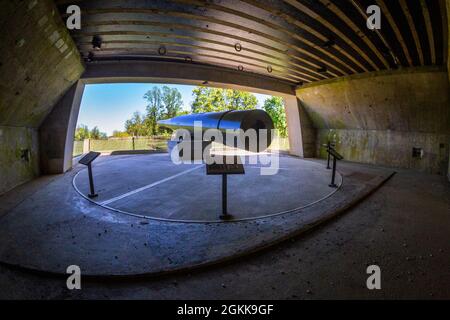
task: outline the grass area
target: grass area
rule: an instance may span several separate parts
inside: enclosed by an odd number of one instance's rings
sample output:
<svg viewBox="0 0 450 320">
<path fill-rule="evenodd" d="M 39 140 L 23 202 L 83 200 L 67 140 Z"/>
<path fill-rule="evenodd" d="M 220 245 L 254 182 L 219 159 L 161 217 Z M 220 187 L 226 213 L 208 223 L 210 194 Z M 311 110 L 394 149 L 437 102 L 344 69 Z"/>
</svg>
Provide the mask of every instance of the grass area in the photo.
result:
<svg viewBox="0 0 450 320">
<path fill-rule="evenodd" d="M 168 137 L 142 137 L 134 138 L 128 137 L 130 138 L 113 138 L 101 140 L 96 140 L 90 139 L 89 142 L 90 147 L 90 151 L 104 152 L 123 151 L 146 150 L 167 150 L 167 143 Z M 73 155 L 74 157 L 82 154 L 84 141 L 75 141 Z"/>
<path fill-rule="evenodd" d="M 82 141 L 74 141 L 74 144 L 73 157 L 75 157 L 79 156 L 83 154 L 83 146 L 84 142 Z"/>
<path fill-rule="evenodd" d="M 273 141 L 270 147 L 271 150 L 288 151 L 289 151 L 290 146 L 289 144 L 289 140 L 286 136 L 286 138 L 276 137 Z"/>
<path fill-rule="evenodd" d="M 146 150 L 158 150 L 163 151 L 167 150 L 167 143 L 168 137 L 159 136 L 157 137 L 148 137 L 130 138 L 132 137 L 124 138 L 113 138 L 102 140 L 90 140 L 90 151 L 104 152 L 123 151 Z M 288 138 L 276 138 L 272 144 L 271 148 L 272 150 L 289 151 L 289 143 Z M 73 156 L 75 157 L 83 154 L 83 149 L 84 141 L 75 141 L 74 144 Z"/>
<path fill-rule="evenodd" d="M 144 137 L 140 138 L 126 138 L 102 140 L 90 140 L 90 150 L 93 151 L 105 152 L 114 151 L 142 150 L 163 150 L 167 149 L 167 143 L 168 138 L 152 137 Z"/>
</svg>

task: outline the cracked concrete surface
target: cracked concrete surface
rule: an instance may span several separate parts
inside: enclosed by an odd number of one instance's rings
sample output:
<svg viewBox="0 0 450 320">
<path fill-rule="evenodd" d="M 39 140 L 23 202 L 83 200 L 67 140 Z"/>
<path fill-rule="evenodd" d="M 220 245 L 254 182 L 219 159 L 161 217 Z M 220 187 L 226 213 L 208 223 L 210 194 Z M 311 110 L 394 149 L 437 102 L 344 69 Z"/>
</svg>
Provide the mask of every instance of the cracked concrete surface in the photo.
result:
<svg viewBox="0 0 450 320">
<path fill-rule="evenodd" d="M 392 171 L 380 168 L 341 163 L 340 170 L 345 182 L 329 197 L 306 207 L 297 208 L 280 214 L 251 220 L 205 223 L 179 222 L 144 219 L 116 212 L 92 203 L 76 192 L 71 183 L 73 177 L 81 167 L 56 179 L 40 189 L 1 218 L 0 223 L 0 262 L 33 270 L 64 274 L 69 265 L 79 265 L 85 276 L 115 277 L 120 276 L 153 275 L 197 268 L 230 260 L 262 249 L 306 231 L 322 222 L 338 215 L 374 190 L 391 175 Z M 325 175 L 332 175 L 323 164 L 287 157 L 298 165 L 302 164 L 310 170 L 299 170 L 306 183 L 320 184 L 320 179 L 315 178 L 315 172 L 323 171 Z M 194 212 L 199 204 L 187 201 L 180 206 L 187 212 Z M 300 197 L 307 197 L 288 182 L 284 186 L 291 189 Z M 277 201 L 281 202 L 289 196 L 289 192 L 278 192 Z M 182 184 L 193 188 L 198 177 Z M 270 192 L 271 184 L 265 183 L 259 188 Z M 245 194 L 256 192 L 243 187 L 238 190 Z M 256 198 L 252 206 L 265 205 Z M 129 163 L 118 159 L 106 158 L 113 162 Z M 243 205 L 237 209 L 245 211 L 248 206 Z M 156 156 L 136 156 L 151 159 Z M 158 161 L 152 164 L 158 168 Z M 212 207 L 213 212 L 220 209 Z M 178 196 L 180 190 L 173 193 Z M 204 191 L 208 191 L 206 183 Z M 141 197 L 147 196 L 142 192 Z"/>
<path fill-rule="evenodd" d="M 450 299 L 450 187 L 443 177 L 401 170 L 375 193 L 340 217 L 324 224 L 307 233 L 262 252 L 221 265 L 201 270 L 153 278 L 142 278 L 118 280 L 101 280 L 84 279 L 81 291 L 68 291 L 65 286 L 66 278 L 32 273 L 4 266 L 0 267 L 0 298 L 83 299 L 271 299 L 370 299 L 374 298 L 397 299 Z M 366 267 L 370 264 L 378 264 L 382 272 L 382 290 L 372 292 L 366 288 Z"/>
</svg>

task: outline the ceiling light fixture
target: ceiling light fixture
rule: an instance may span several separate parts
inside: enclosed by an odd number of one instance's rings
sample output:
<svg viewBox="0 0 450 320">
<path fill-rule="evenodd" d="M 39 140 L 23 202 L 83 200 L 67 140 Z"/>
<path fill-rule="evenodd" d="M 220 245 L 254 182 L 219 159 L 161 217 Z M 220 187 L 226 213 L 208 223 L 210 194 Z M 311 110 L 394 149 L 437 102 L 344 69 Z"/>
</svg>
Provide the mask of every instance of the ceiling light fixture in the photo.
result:
<svg viewBox="0 0 450 320">
<path fill-rule="evenodd" d="M 94 50 L 101 50 L 102 44 L 102 38 L 100 37 L 101 36 L 95 35 L 92 40 L 92 45 Z"/>
</svg>

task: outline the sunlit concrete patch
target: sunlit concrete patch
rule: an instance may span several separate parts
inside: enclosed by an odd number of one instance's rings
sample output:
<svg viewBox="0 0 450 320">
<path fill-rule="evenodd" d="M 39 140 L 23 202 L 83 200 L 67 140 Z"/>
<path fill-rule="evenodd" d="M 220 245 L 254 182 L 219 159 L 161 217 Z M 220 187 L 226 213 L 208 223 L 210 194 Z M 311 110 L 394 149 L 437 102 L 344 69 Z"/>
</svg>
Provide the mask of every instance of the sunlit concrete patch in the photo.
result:
<svg viewBox="0 0 450 320">
<path fill-rule="evenodd" d="M 174 165 L 167 154 L 129 157 L 115 161 L 111 160 L 96 167 L 94 171 L 94 179 L 98 188 L 99 197 L 92 201 L 109 209 L 139 217 L 191 222 L 220 222 L 221 207 L 221 176 L 206 176 L 205 165 Z M 292 212 L 325 200 L 338 190 L 330 187 L 330 171 L 324 170 L 323 165 L 314 162 L 286 156 L 280 156 L 277 175 L 261 175 L 261 168 L 269 166 L 258 161 L 257 157 L 244 158 L 246 175 L 233 175 L 228 177 L 228 211 L 234 216 L 234 220 L 253 219 Z M 82 170 L 74 177 L 74 187 L 83 197 L 89 193 L 87 170 Z M 337 177 L 338 186 L 342 184 L 342 177 L 338 172 Z"/>
<path fill-rule="evenodd" d="M 343 176 L 343 183 L 340 189 L 330 197 L 306 208 L 274 216 L 228 223 L 196 223 L 165 221 L 141 218 L 118 213 L 95 204 L 85 199 L 73 188 L 72 181 L 74 177 L 82 168 L 77 166 L 72 172 L 59 176 L 40 188 L 0 218 L 0 261 L 7 264 L 35 270 L 64 274 L 68 265 L 79 265 L 84 276 L 117 276 L 152 275 L 184 270 L 210 265 L 242 256 L 270 246 L 299 234 L 323 222 L 340 214 L 372 192 L 393 174 L 391 170 L 346 163 L 340 163 L 340 171 Z M 94 170 L 118 161 L 127 161 L 125 156 L 113 160 L 108 157 L 98 162 Z M 322 162 L 315 162 L 322 165 L 323 170 L 327 172 Z M 304 182 L 314 184 L 314 180 Z"/>
</svg>

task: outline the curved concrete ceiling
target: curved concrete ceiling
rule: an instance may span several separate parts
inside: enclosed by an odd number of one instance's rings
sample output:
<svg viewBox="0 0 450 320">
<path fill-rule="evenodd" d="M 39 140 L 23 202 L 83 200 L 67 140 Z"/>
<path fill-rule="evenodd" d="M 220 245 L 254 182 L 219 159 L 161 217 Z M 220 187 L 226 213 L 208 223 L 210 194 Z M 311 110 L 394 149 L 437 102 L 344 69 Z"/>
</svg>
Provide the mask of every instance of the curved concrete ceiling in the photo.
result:
<svg viewBox="0 0 450 320">
<path fill-rule="evenodd" d="M 289 81 L 295 85 L 354 74 L 403 67 L 433 65 L 442 65 L 446 63 L 447 20 L 444 0 L 252 0 L 215 0 L 201 1 L 193 0 L 153 1 L 119 0 L 56 0 L 60 13 L 64 18 L 67 5 L 76 4 L 82 8 L 82 30 L 71 32 L 80 51 L 87 61 L 109 59 L 158 59 L 223 66 L 244 72 L 253 72 Z M 382 11 L 382 30 L 372 31 L 366 27 L 366 8 L 373 4 L 379 5 Z M 101 37 L 102 43 L 101 50 L 93 50 L 93 37 Z"/>
</svg>

